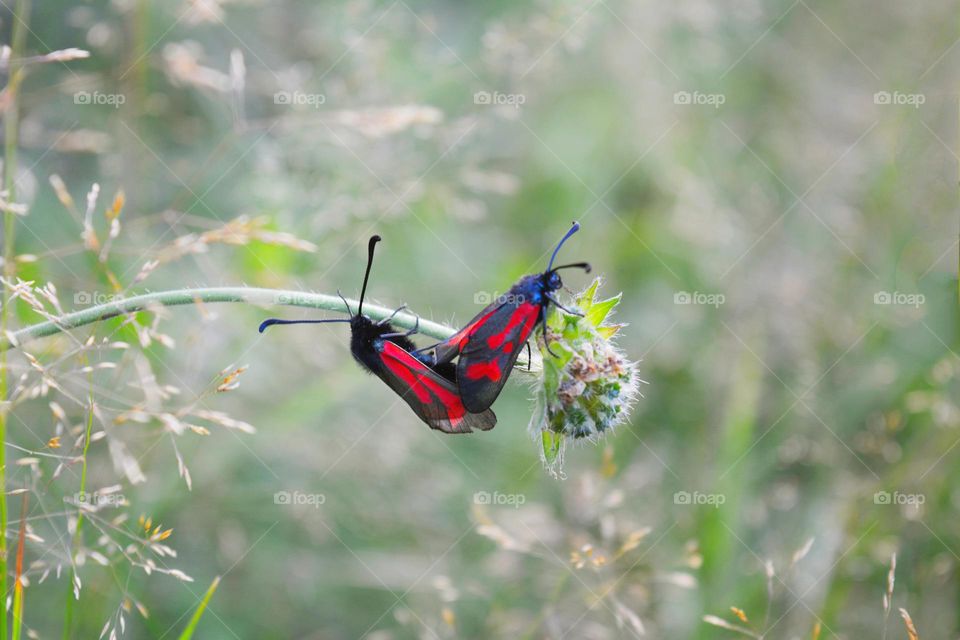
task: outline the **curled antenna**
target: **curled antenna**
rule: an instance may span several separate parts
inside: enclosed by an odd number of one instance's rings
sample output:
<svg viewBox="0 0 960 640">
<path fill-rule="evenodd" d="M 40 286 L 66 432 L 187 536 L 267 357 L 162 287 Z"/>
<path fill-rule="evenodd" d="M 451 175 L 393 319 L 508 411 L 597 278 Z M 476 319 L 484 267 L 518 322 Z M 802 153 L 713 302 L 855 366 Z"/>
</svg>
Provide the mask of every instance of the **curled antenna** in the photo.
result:
<svg viewBox="0 0 960 640">
<path fill-rule="evenodd" d="M 270 326 L 277 325 L 306 324 L 333 323 L 346 322 L 350 322 L 350 319 L 336 319 L 314 320 L 288 320 L 273 318 L 263 321 L 260 325 L 258 331 L 262 333 Z"/>
<path fill-rule="evenodd" d="M 259 326 L 258 330 L 261 334 L 269 327 L 275 325 L 309 324 L 338 323 L 350 322 L 352 319 L 333 319 L 311 320 L 287 320 L 275 318 L 271 318 L 262 322 Z M 375 246 L 381 239 L 380 235 L 375 235 L 370 238 L 368 245 L 368 259 L 362 286 L 361 294 L 358 306 L 357 316 L 361 315 L 363 302 L 373 259 Z M 344 303 L 347 314 L 350 315 L 350 306 L 338 288 L 337 294 Z"/>
<path fill-rule="evenodd" d="M 569 268 L 579 268 L 583 269 L 586 273 L 590 273 L 592 269 L 591 265 L 586 262 L 580 262 L 576 263 L 572 263 L 559 266 L 554 268 L 549 271 L 554 272 L 562 269 Z"/>
<path fill-rule="evenodd" d="M 579 223 L 573 222 L 571 227 L 556 246 L 551 256 L 547 271 L 552 271 L 552 266 L 557 254 L 564 243 L 570 237 L 580 229 Z"/>
<path fill-rule="evenodd" d="M 368 260 L 363 281 L 360 298 L 358 305 L 358 310 L 357 315 L 362 315 L 362 306 L 374 255 L 375 246 L 382 238 L 378 235 L 373 235 L 370 239 L 368 245 Z"/>
</svg>

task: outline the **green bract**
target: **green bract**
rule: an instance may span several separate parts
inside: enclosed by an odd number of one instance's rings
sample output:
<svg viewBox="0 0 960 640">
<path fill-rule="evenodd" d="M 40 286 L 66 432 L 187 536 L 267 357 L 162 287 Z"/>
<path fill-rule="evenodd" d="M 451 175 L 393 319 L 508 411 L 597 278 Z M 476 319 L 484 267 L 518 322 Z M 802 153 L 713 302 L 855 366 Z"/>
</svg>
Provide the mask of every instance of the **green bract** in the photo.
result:
<svg viewBox="0 0 960 640">
<path fill-rule="evenodd" d="M 548 353 L 542 335 L 537 339 L 543 362 L 543 370 L 536 391 L 537 407 L 530 427 L 542 442 L 542 459 L 556 473 L 561 465 L 566 438 L 595 438 L 626 420 L 639 383 L 635 363 L 629 361 L 610 339 L 625 325 L 605 323 L 608 317 L 620 301 L 621 295 L 602 300 L 595 300 L 602 278 L 597 278 L 586 290 L 575 296 L 571 307 L 581 312 L 583 317 L 555 308 L 546 320 L 550 349 L 555 355 Z"/>
</svg>

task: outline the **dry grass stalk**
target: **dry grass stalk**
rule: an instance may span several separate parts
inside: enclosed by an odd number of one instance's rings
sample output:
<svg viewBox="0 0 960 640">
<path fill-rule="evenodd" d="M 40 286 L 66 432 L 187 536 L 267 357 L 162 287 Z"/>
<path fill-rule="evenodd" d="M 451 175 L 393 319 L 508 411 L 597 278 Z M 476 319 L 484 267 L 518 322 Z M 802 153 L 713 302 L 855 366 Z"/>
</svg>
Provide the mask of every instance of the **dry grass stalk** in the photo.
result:
<svg viewBox="0 0 960 640">
<path fill-rule="evenodd" d="M 757 638 L 761 638 L 761 636 L 750 629 L 729 622 L 717 616 L 710 615 L 706 615 L 702 618 L 705 623 L 721 628 L 739 633 L 748 637 Z"/>
<path fill-rule="evenodd" d="M 191 233 L 180 237 L 159 251 L 155 259 L 158 264 L 164 264 L 188 255 L 206 253 L 211 245 L 222 244 L 241 246 L 257 241 L 267 244 L 287 247 L 295 251 L 314 252 L 318 249 L 314 244 L 301 239 L 292 234 L 268 229 L 269 219 L 264 216 L 253 217 L 239 216 L 218 228 L 200 233 Z"/>
<path fill-rule="evenodd" d="M 919 640 L 919 635 L 909 613 L 904 608 L 900 608 L 899 611 L 907 630 L 909 640 Z"/>
</svg>

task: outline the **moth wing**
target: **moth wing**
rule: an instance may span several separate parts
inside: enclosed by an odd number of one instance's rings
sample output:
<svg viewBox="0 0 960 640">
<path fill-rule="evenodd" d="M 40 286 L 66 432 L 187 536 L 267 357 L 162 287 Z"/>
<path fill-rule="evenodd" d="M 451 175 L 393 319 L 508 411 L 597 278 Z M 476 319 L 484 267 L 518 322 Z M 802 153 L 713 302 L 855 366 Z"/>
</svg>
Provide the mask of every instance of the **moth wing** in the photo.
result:
<svg viewBox="0 0 960 640">
<path fill-rule="evenodd" d="M 536 326 L 541 314 L 541 305 L 525 301 L 518 304 L 507 303 L 501 306 L 477 323 L 462 347 L 457 368 L 457 382 L 465 408 L 472 412 L 481 412 L 488 409 L 496 399 L 504 386 L 523 348 Z"/>
<path fill-rule="evenodd" d="M 436 363 L 450 362 L 460 354 L 476 331 L 499 313 L 502 308 L 510 305 L 499 300 L 492 303 L 486 307 L 454 335 L 435 346 L 434 357 Z"/>
<path fill-rule="evenodd" d="M 440 375 L 401 347 L 391 342 L 384 342 L 380 354 L 383 366 L 379 375 L 413 410 L 418 416 L 432 428 L 447 433 L 470 433 L 473 429 L 490 430 L 496 425 L 496 415 L 488 408 L 473 413 L 466 408 L 455 384 Z"/>
</svg>

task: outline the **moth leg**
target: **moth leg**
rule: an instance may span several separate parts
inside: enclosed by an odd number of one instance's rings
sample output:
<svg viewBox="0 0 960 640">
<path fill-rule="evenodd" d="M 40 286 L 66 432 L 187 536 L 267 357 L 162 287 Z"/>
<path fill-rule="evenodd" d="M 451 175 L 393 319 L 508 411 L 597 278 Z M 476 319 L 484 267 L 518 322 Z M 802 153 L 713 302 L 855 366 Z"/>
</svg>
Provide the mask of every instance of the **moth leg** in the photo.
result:
<svg viewBox="0 0 960 640">
<path fill-rule="evenodd" d="M 418 353 L 426 351 L 433 349 L 441 344 L 442 343 L 438 342 L 431 345 L 417 349 L 410 353 Z"/>
<path fill-rule="evenodd" d="M 430 350 L 435 348 L 439 343 L 436 344 L 421 348 L 410 352 L 415 357 L 429 366 L 434 366 L 436 363 L 436 353 L 428 353 Z"/>
<path fill-rule="evenodd" d="M 417 359 L 431 367 L 437 365 L 435 348 L 441 344 L 439 342 L 422 348 L 416 349 L 410 352 Z"/>
<path fill-rule="evenodd" d="M 347 301 L 342 294 L 340 290 L 341 289 L 337 289 L 337 294 L 344 303 L 346 310 L 348 315 L 352 314 L 351 313 L 349 305 Z"/>
<path fill-rule="evenodd" d="M 408 308 L 408 305 L 405 303 L 399 307 L 391 313 L 391 315 L 378 322 L 376 326 L 381 326 L 389 322 L 400 312 Z"/>
<path fill-rule="evenodd" d="M 555 358 L 560 357 L 551 350 L 548 337 L 548 333 L 545 309 L 541 316 L 541 321 L 544 343 L 549 354 Z"/>
<path fill-rule="evenodd" d="M 415 327 L 405 332 L 398 332 L 383 334 L 379 337 L 382 338 L 403 337 L 407 337 L 416 333 L 419 331 L 419 323 L 420 319 L 418 315 L 416 318 Z"/>
<path fill-rule="evenodd" d="M 532 369 L 532 353 L 529 341 L 526 342 L 526 346 L 528 357 L 528 371 L 529 373 Z"/>
<path fill-rule="evenodd" d="M 571 310 L 564 306 L 554 298 L 548 294 L 545 294 L 545 297 L 551 302 L 559 308 L 568 313 L 578 316 L 583 317 L 584 314 L 577 311 Z"/>
</svg>

